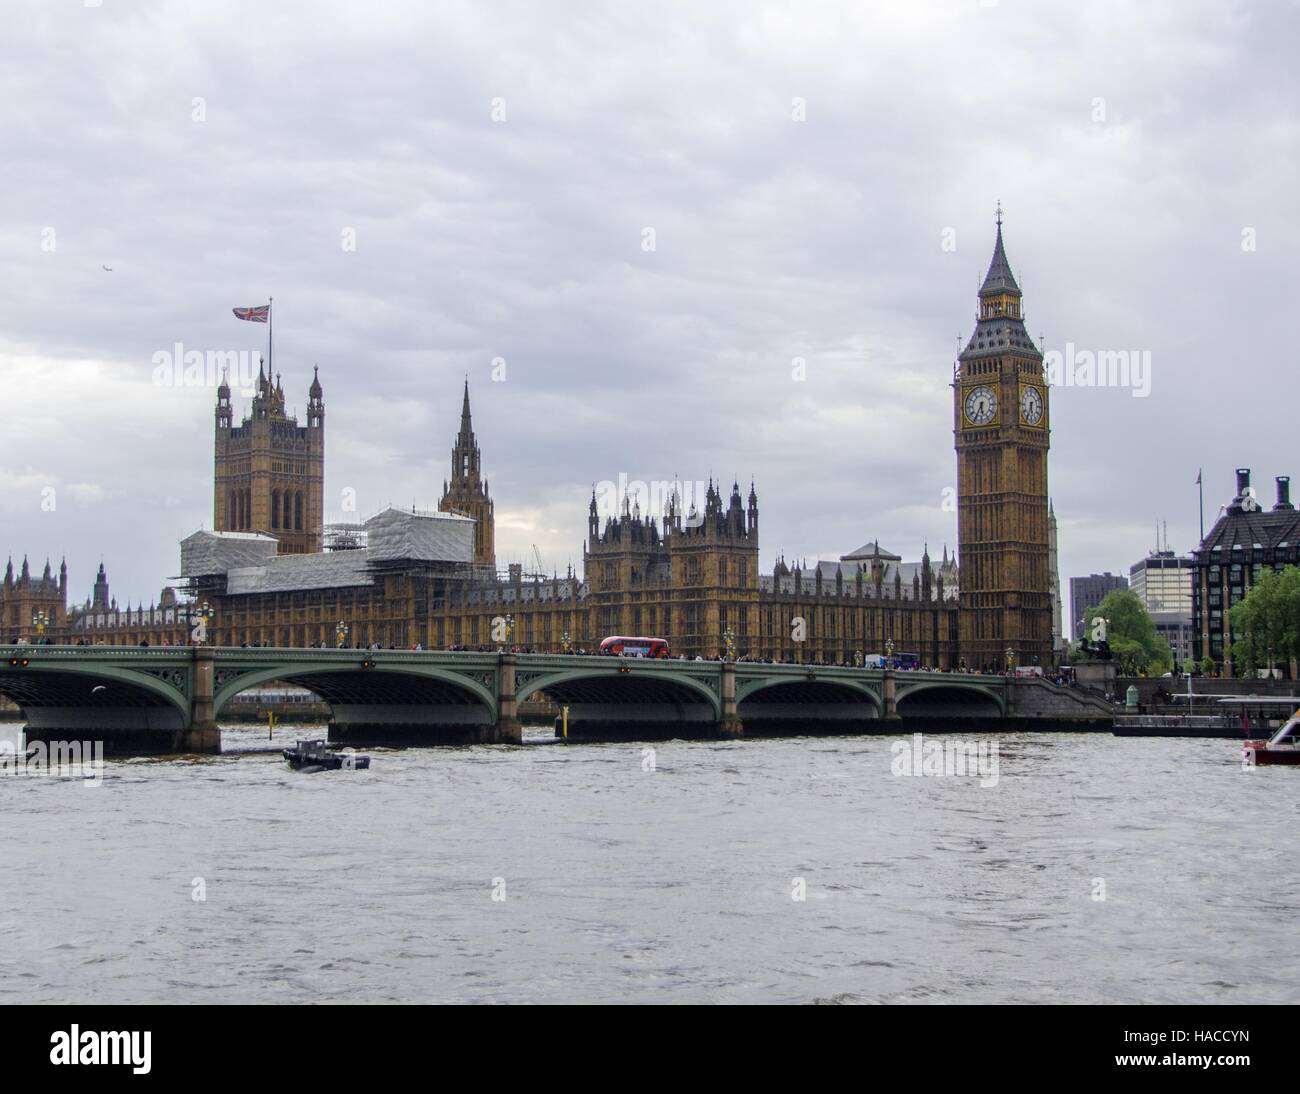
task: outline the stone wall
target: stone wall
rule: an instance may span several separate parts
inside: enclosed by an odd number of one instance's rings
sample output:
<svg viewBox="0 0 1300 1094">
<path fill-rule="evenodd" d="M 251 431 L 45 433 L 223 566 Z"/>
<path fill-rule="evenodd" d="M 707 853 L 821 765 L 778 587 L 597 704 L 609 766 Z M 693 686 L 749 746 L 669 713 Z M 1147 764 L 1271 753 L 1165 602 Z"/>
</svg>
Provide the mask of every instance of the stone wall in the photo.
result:
<svg viewBox="0 0 1300 1094">
<path fill-rule="evenodd" d="M 1109 730 L 1113 722 L 1114 708 L 1097 695 L 1074 688 L 1059 686 L 1040 678 L 1014 680 L 1010 689 L 1009 716 L 1014 720 L 1044 727 L 1058 723 L 1061 729 L 1100 729 Z"/>
</svg>

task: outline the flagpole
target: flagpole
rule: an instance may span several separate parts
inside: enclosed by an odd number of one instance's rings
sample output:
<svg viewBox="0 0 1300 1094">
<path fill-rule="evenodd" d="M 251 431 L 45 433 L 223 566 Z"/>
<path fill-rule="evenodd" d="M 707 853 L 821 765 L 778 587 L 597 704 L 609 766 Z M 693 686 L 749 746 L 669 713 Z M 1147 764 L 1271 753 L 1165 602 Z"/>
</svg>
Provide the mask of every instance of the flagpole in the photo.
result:
<svg viewBox="0 0 1300 1094">
<path fill-rule="evenodd" d="M 268 379 L 273 373 L 273 297 L 268 297 Z"/>
<path fill-rule="evenodd" d="M 1198 469 L 1198 490 L 1200 514 L 1200 542 L 1204 542 L 1205 537 L 1204 526 L 1203 480 L 1203 469 Z"/>
</svg>

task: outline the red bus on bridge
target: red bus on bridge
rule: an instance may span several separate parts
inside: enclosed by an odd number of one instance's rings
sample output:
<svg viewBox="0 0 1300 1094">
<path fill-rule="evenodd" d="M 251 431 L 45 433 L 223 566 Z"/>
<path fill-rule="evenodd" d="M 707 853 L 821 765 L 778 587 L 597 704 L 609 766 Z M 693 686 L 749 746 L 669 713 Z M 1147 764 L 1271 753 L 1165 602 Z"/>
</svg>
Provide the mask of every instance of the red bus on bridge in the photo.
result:
<svg viewBox="0 0 1300 1094">
<path fill-rule="evenodd" d="M 603 655 L 665 659 L 670 656 L 668 641 L 657 638 L 612 636 L 606 638 L 600 643 L 599 652 Z"/>
</svg>

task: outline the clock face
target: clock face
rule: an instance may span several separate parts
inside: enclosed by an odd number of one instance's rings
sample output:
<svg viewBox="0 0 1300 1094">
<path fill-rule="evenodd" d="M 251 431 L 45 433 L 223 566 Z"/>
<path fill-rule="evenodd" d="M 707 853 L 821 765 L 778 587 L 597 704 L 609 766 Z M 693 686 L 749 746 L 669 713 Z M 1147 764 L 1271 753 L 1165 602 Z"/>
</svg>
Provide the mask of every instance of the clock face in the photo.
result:
<svg viewBox="0 0 1300 1094">
<path fill-rule="evenodd" d="M 997 399 L 996 394 L 992 388 L 982 385 L 969 390 L 965 396 L 964 405 L 965 416 L 970 423 L 979 426 L 986 425 L 993 420 L 997 409 Z"/>
<path fill-rule="evenodd" d="M 1020 408 L 1023 421 L 1029 425 L 1038 425 L 1042 421 L 1043 413 L 1043 395 L 1039 389 L 1031 386 L 1023 389 L 1020 398 Z"/>
</svg>

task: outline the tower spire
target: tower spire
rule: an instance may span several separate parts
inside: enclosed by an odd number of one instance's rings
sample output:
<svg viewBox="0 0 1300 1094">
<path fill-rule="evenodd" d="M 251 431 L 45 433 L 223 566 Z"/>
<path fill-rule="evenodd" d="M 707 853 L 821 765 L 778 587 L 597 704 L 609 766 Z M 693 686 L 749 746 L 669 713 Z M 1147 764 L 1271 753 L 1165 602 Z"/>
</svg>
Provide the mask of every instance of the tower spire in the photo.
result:
<svg viewBox="0 0 1300 1094">
<path fill-rule="evenodd" d="M 468 386 L 468 375 L 464 380 L 460 428 L 452 452 L 452 477 L 446 481 L 438 509 L 472 516 L 476 522 L 474 537 L 474 562 L 485 568 L 495 568 L 493 504 L 490 497 L 487 480 L 481 478 L 481 454 L 473 432 Z"/>
<path fill-rule="evenodd" d="M 981 297 L 994 294 L 1011 294 L 1020 297 L 1021 291 L 1011 269 L 1005 253 L 1002 230 L 1002 208 L 999 201 L 996 211 L 996 236 L 994 252 L 988 271 L 979 291 Z"/>
</svg>

